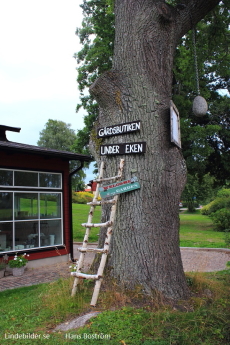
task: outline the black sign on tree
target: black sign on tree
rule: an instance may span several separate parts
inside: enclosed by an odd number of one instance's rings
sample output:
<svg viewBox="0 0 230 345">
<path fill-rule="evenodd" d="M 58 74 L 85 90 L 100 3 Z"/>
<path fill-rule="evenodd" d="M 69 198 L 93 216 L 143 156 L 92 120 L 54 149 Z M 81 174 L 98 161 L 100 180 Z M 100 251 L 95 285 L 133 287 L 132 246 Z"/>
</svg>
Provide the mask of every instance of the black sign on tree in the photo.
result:
<svg viewBox="0 0 230 345">
<path fill-rule="evenodd" d="M 97 130 L 97 134 L 98 138 L 101 138 L 111 136 L 119 135 L 127 133 L 135 132 L 139 130 L 140 130 L 141 122 L 140 120 L 136 120 L 138 121 L 124 123 L 106 127 L 102 128 L 100 128 Z"/>
<path fill-rule="evenodd" d="M 111 145 L 101 145 L 100 148 L 100 154 L 101 156 L 106 155 L 124 155 L 128 154 L 145 153 L 146 151 L 146 142 L 134 142 L 132 143 L 113 144 Z"/>
</svg>

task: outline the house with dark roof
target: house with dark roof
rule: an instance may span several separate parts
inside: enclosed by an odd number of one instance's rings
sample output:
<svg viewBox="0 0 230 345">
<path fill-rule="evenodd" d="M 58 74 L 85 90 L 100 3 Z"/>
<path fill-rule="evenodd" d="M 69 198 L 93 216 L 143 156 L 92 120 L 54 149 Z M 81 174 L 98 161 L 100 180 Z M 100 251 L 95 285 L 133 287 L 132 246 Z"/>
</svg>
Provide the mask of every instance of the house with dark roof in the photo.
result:
<svg viewBox="0 0 230 345">
<path fill-rule="evenodd" d="M 36 267 L 66 261 L 73 257 L 72 217 L 71 194 L 71 178 L 74 173 L 83 168 L 84 162 L 91 162 L 91 157 L 70 152 L 62 151 L 8 141 L 6 135 L 6 131 L 20 132 L 20 128 L 5 126 L 0 125 L 0 256 L 6 254 L 11 258 L 16 254 L 25 253 L 29 254 L 29 267 Z M 75 170 L 70 172 L 70 161 L 78 161 L 78 166 Z"/>
</svg>

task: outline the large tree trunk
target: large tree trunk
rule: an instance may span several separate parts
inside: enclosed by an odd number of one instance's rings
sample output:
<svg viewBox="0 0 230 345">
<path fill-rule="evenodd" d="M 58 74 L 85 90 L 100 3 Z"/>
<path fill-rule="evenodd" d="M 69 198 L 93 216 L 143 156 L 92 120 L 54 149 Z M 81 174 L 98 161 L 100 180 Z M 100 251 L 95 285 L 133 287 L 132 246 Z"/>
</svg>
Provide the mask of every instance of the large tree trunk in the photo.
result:
<svg viewBox="0 0 230 345">
<path fill-rule="evenodd" d="M 125 158 L 125 163 L 123 179 L 129 179 L 134 168 L 142 189 L 120 195 L 109 263 L 112 268 L 111 273 L 122 285 L 132 288 L 140 284 L 147 293 L 156 290 L 171 298 L 186 298 L 189 294 L 183 270 L 179 246 L 179 202 L 186 180 L 186 166 L 180 149 L 170 142 L 170 107 L 173 59 L 179 38 L 191 27 L 191 15 L 196 16 L 194 23 L 202 18 L 199 8 L 192 12 L 187 8 L 175 9 L 162 2 L 150 0 L 117 0 L 115 4 L 116 32 L 113 69 L 102 76 L 91 86 L 90 90 L 99 103 L 100 113 L 96 127 L 103 127 L 137 120 L 141 120 L 141 128 L 140 132 L 111 137 L 104 139 L 103 144 L 138 142 L 146 141 L 146 153 L 121 156 L 113 156 L 99 157 L 98 146 L 93 142 L 93 150 L 99 164 L 102 159 L 106 161 L 105 176 L 112 176 L 116 174 L 120 158 Z M 211 0 L 213 4 L 219 2 Z"/>
</svg>

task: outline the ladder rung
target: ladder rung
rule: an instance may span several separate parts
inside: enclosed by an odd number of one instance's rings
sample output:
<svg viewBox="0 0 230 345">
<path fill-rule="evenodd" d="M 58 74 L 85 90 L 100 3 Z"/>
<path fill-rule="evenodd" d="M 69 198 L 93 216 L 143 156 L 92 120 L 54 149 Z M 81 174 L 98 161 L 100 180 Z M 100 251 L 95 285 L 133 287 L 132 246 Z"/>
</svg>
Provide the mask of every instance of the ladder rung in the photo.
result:
<svg viewBox="0 0 230 345">
<path fill-rule="evenodd" d="M 116 202 L 116 200 L 112 199 L 111 200 L 107 200 L 97 201 L 93 202 L 93 201 L 86 204 L 89 205 L 94 206 L 98 206 L 106 204 L 115 204 Z"/>
<path fill-rule="evenodd" d="M 112 222 L 110 221 L 108 221 L 104 223 L 86 223 L 80 224 L 84 227 L 89 227 L 87 228 L 96 227 L 102 227 L 111 226 L 112 224 Z"/>
<path fill-rule="evenodd" d="M 92 182 L 100 183 L 105 181 L 114 180 L 118 179 L 122 177 L 122 175 L 118 175 L 116 176 L 105 178 L 97 179 Z"/>
<path fill-rule="evenodd" d="M 86 252 L 93 252 L 102 253 L 106 253 L 109 251 L 104 249 L 105 248 L 87 248 L 79 247 L 78 250 L 79 251 L 83 253 Z"/>
<path fill-rule="evenodd" d="M 83 274 L 85 273 L 75 272 L 71 272 L 71 275 L 79 278 L 89 279 L 93 279 L 96 280 L 100 278 L 101 277 L 97 275 Z"/>
</svg>

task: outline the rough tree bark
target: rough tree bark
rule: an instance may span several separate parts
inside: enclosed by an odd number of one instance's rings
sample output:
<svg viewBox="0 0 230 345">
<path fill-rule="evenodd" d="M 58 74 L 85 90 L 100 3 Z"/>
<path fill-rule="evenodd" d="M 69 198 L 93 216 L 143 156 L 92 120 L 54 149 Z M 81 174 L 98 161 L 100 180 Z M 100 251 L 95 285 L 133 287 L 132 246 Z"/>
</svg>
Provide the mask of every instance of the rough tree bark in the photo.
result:
<svg viewBox="0 0 230 345">
<path fill-rule="evenodd" d="M 99 117 L 95 128 L 137 120 L 141 120 L 142 126 L 140 132 L 111 137 L 104 139 L 103 144 L 136 142 L 146 141 L 147 145 L 146 153 L 141 155 L 112 156 L 100 157 L 98 147 L 92 139 L 91 144 L 91 149 L 99 164 L 103 158 L 106 163 L 105 176 L 113 176 L 117 170 L 120 158 L 125 158 L 124 179 L 130 178 L 132 169 L 137 170 L 136 174 L 142 189 L 120 195 L 109 263 L 112 268 L 111 273 L 121 285 L 133 288 L 140 284 L 147 293 L 156 290 L 173 299 L 186 298 L 189 294 L 183 270 L 179 246 L 179 222 L 178 207 L 180 199 L 186 180 L 186 166 L 180 149 L 170 142 L 170 122 L 169 103 L 172 96 L 172 77 L 173 59 L 179 39 L 209 12 L 212 8 L 218 4 L 219 0 L 186 0 L 176 7 L 168 6 L 165 1 L 145 0 L 115 0 L 115 47 L 113 63 L 113 69 L 100 77 L 90 88 L 100 107 Z"/>
</svg>

